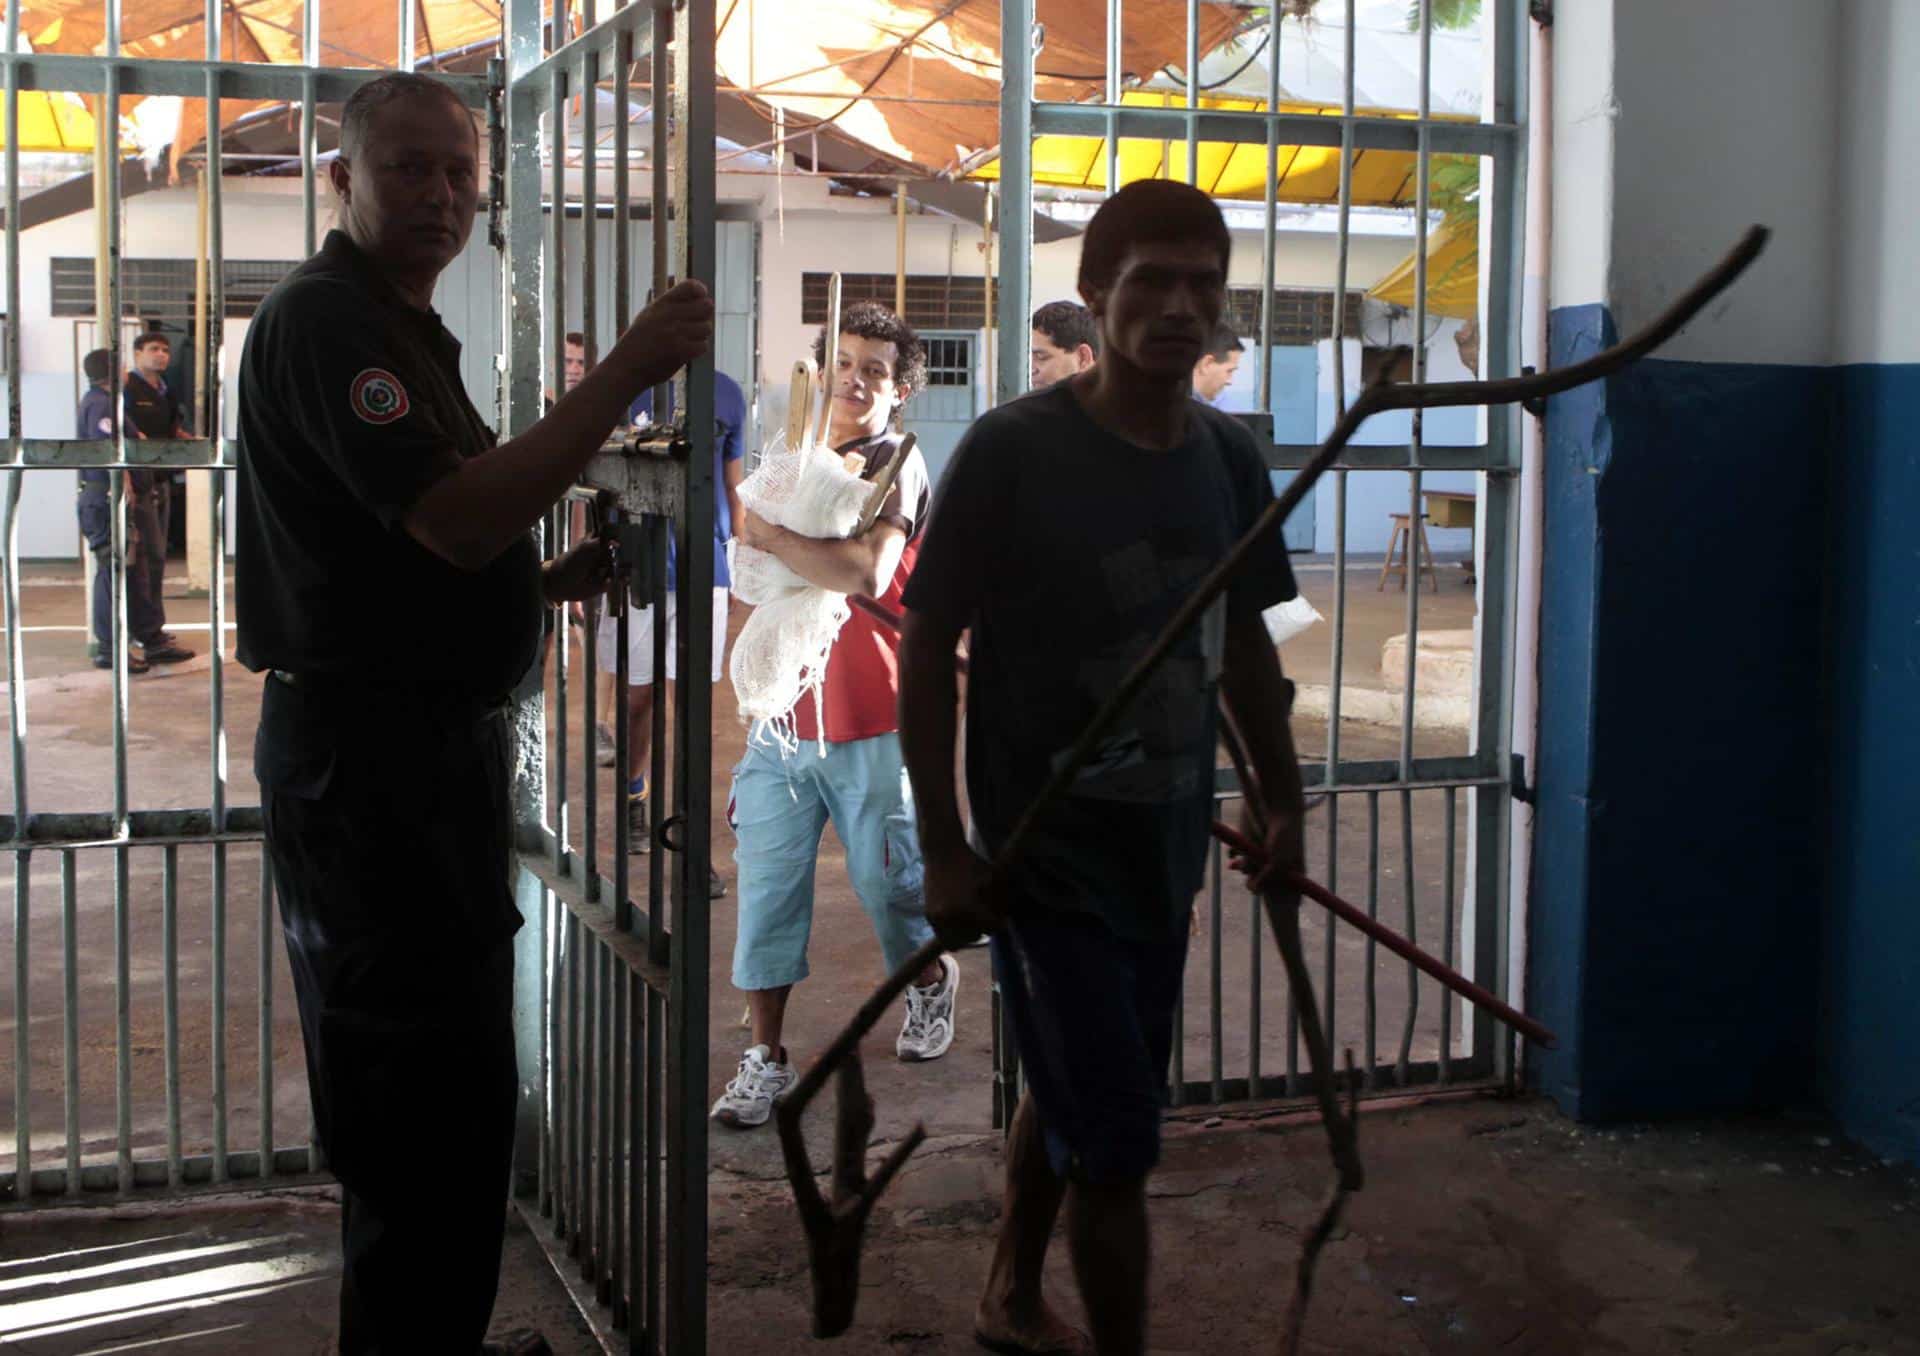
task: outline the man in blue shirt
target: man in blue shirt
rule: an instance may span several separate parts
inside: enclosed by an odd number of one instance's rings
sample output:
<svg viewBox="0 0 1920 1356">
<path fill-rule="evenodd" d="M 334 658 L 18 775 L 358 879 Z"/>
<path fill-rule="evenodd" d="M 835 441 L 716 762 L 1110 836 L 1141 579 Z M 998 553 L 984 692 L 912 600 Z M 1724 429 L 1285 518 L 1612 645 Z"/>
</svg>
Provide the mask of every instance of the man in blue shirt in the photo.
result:
<svg viewBox="0 0 1920 1356">
<path fill-rule="evenodd" d="M 95 559 L 91 601 L 91 617 L 95 649 L 93 666 L 105 670 L 113 667 L 113 629 L 110 477 L 113 473 L 101 468 L 83 468 L 79 473 L 77 509 L 80 529 Z M 82 369 L 90 384 L 78 407 L 76 437 L 84 440 L 107 439 L 113 436 L 110 351 L 98 348 L 85 355 Z M 158 630 L 162 622 L 148 590 L 148 575 L 143 569 L 126 570 L 129 629 L 137 639 Z M 151 665 L 141 654 L 129 653 L 129 673 L 146 673 Z M 137 514 L 130 518 L 129 547 L 137 549 L 141 519 Z M 138 496 L 131 473 L 122 472 L 128 477 L 130 506 Z"/>
<path fill-rule="evenodd" d="M 714 448 L 716 493 L 713 544 L 714 558 L 712 680 L 716 685 L 723 676 L 730 582 L 726 545 L 741 514 L 737 491 L 744 474 L 743 435 L 748 407 L 741 386 L 724 372 L 716 371 L 714 393 L 716 428 Z M 644 853 L 650 849 L 646 769 L 650 763 L 652 718 L 656 676 L 653 671 L 653 608 L 649 605 L 629 608 L 629 728 L 628 805 L 631 851 Z M 617 660 L 617 620 L 609 610 L 599 617 L 598 664 L 603 673 L 614 674 Z M 667 579 L 667 682 L 675 682 L 675 549 L 670 540 Z M 652 422 L 652 390 L 643 393 L 629 409 L 629 422 L 637 426 Z M 725 893 L 725 883 L 714 873 L 710 878 L 711 894 L 717 898 Z"/>
</svg>

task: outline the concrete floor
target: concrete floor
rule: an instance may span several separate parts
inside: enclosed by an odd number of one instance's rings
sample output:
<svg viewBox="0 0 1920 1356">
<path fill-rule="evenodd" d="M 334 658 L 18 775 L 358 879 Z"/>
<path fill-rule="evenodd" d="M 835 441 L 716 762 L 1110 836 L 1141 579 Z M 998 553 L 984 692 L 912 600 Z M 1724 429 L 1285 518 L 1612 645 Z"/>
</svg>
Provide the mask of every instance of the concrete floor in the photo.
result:
<svg viewBox="0 0 1920 1356">
<path fill-rule="evenodd" d="M 309 1188 L 256 1196 L 211 1197 L 187 1203 L 0 1216 L 0 1352 L 7 1356 L 58 1356 L 155 1351 L 212 1356 L 264 1353 L 323 1356 L 334 1351 L 340 1262 L 338 1194 L 331 1188 Z M 522 1327 L 543 1332 L 557 1356 L 588 1356 L 602 1349 L 517 1212 L 511 1211 L 492 1331 L 498 1335 Z"/>
<path fill-rule="evenodd" d="M 1303 1349 L 1312 1356 L 1587 1356 L 1903 1356 L 1920 1348 L 1920 1179 L 1861 1156 L 1816 1125 L 1769 1122 L 1589 1130 L 1566 1122 L 1543 1103 L 1477 1097 L 1367 1109 L 1360 1140 L 1370 1177 L 1323 1256 Z M 195 1356 L 329 1351 L 337 1272 L 337 1211 L 323 1190 L 165 1206 L 0 1216 L 0 1353 L 45 1356 L 157 1351 Z M 1310 1118 L 1242 1115 L 1218 1121 L 1176 1116 L 1150 1190 L 1155 1243 L 1151 1350 L 1158 1356 L 1273 1351 L 1301 1234 L 1317 1212 L 1329 1179 L 1323 1136 Z M 971 1314 L 999 1216 L 999 1141 L 978 1134 L 935 1137 L 915 1157 L 871 1218 L 857 1321 L 832 1347 L 851 1354 L 972 1352 Z M 710 1350 L 770 1354 L 810 1343 L 805 1259 L 788 1190 L 776 1172 L 717 1171 L 711 1188 Z M 562 1356 L 600 1350 L 523 1226 L 510 1233 L 494 1327 L 537 1326 Z M 1068 1316 L 1081 1317 L 1061 1242 L 1048 1258 L 1050 1293 Z"/>
</svg>

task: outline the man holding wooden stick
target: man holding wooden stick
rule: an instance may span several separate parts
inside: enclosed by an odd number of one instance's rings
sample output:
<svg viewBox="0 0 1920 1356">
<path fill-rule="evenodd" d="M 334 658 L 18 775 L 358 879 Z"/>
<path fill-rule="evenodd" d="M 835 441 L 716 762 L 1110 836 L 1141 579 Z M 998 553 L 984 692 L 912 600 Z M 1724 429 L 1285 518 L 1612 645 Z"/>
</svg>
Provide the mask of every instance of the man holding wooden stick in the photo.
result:
<svg viewBox="0 0 1920 1356">
<path fill-rule="evenodd" d="M 1063 1201 L 1074 1267 L 1100 1356 L 1144 1352 L 1149 1257 L 1145 1180 L 1158 1158 L 1161 1108 L 1185 957 L 1189 906 L 1201 883 L 1212 813 L 1217 700 L 1224 695 L 1267 795 L 1263 841 L 1273 871 L 1300 869 L 1300 779 L 1287 721 L 1291 697 L 1260 611 L 1295 594 L 1280 533 L 1168 658 L 1066 792 L 1025 836 L 1025 849 L 1004 880 L 986 870 L 1082 729 L 1198 583 L 1272 501 L 1270 478 L 1252 438 L 1237 422 L 1192 399 L 1192 372 L 1223 312 L 1231 240 L 1218 209 L 1199 191 L 1173 182 L 1141 181 L 1103 204 L 1084 235 L 1079 290 L 1100 324 L 1101 360 L 1093 369 L 989 413 L 960 442 L 904 605 L 901 727 L 926 849 L 928 918 L 948 945 L 993 931 L 995 968 L 1030 1084 L 1012 1125 L 1000 1239 L 976 1318 L 977 1337 L 994 1350 L 1057 1353 L 1090 1349 L 1040 1294 L 1041 1265 Z M 955 783 L 956 641 L 970 630 L 966 767 L 974 843 L 962 828 Z"/>
<path fill-rule="evenodd" d="M 880 941 L 889 974 L 933 936 L 925 915 L 920 852 L 898 730 L 898 636 L 864 612 L 854 611 L 833 643 L 818 704 L 804 696 L 792 710 L 794 747 L 785 750 L 763 728 L 754 730 L 735 773 L 729 811 L 736 838 L 738 918 L 732 982 L 747 993 L 752 1042 L 711 1116 L 736 1129 L 761 1125 L 797 1076 L 781 1036 L 791 987 L 806 977 L 818 843 L 830 818 L 845 848 L 848 875 Z M 878 303 L 861 302 L 823 330 L 815 349 L 826 396 L 821 443 L 844 457 L 861 457 L 860 476 L 891 485 L 868 529 L 842 539 L 807 538 L 742 509 L 740 542 L 768 552 L 814 586 L 897 605 L 913 567 L 931 496 L 925 461 L 896 427 L 898 411 L 925 381 L 925 351 L 910 326 Z M 959 970 L 952 956 L 941 956 L 909 986 L 896 1052 L 905 1061 L 937 1060 L 952 1044 Z"/>
</svg>

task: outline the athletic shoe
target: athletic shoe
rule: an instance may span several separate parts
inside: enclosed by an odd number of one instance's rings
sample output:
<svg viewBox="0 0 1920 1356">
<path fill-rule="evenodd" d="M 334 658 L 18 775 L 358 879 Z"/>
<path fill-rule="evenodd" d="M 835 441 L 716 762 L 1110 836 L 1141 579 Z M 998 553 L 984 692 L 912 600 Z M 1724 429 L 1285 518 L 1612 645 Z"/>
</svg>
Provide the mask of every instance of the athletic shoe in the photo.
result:
<svg viewBox="0 0 1920 1356">
<path fill-rule="evenodd" d="M 797 1080 L 797 1073 L 791 1065 L 774 1061 L 766 1045 L 756 1045 L 745 1052 L 738 1067 L 738 1071 L 712 1109 L 710 1119 L 739 1130 L 763 1125 L 770 1116 L 774 1103 L 786 1094 Z"/>
<path fill-rule="evenodd" d="M 616 753 L 616 737 L 614 731 L 603 723 L 596 723 L 596 761 L 598 766 L 604 768 L 613 766 Z"/>
<path fill-rule="evenodd" d="M 710 868 L 709 877 L 709 899 L 716 899 L 724 898 L 728 892 L 728 885 L 715 871 Z"/>
<path fill-rule="evenodd" d="M 195 652 L 171 643 L 155 642 L 142 647 L 143 656 L 148 664 L 172 664 L 185 662 L 195 658 Z"/>
<path fill-rule="evenodd" d="M 926 988 L 909 986 L 906 991 L 907 1014 L 896 1042 L 897 1057 L 906 1062 L 920 1062 L 936 1059 L 947 1053 L 954 1039 L 954 1018 L 960 970 L 957 961 L 950 955 L 944 954 L 939 958 L 945 975 L 942 983 Z"/>
<path fill-rule="evenodd" d="M 130 653 L 128 659 L 128 670 L 130 674 L 142 674 L 147 672 L 150 667 L 146 660 Z M 110 654 L 101 654 L 94 657 L 91 662 L 96 669 L 109 670 L 113 669 L 113 660 Z"/>
</svg>

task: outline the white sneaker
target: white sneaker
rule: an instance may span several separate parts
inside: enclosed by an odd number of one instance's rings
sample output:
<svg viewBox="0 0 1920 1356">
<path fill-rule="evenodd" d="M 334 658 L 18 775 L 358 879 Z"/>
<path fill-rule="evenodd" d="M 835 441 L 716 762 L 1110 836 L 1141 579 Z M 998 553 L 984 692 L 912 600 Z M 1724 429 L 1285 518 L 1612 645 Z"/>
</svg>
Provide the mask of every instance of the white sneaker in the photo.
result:
<svg viewBox="0 0 1920 1356">
<path fill-rule="evenodd" d="M 797 1080 L 797 1074 L 792 1065 L 774 1061 L 767 1046 L 758 1044 L 745 1052 L 738 1067 L 738 1071 L 710 1112 L 710 1118 L 724 1125 L 740 1129 L 757 1127 L 768 1120 L 775 1102 L 789 1091 Z"/>
<path fill-rule="evenodd" d="M 909 986 L 906 991 L 907 1014 L 896 1042 L 896 1055 L 903 1061 L 918 1062 L 936 1059 L 947 1053 L 954 1039 L 954 1017 L 960 971 L 957 961 L 949 954 L 943 954 L 940 959 L 944 972 L 944 982 L 928 988 Z"/>
<path fill-rule="evenodd" d="M 616 739 L 615 732 L 605 724 L 596 722 L 596 759 L 597 765 L 604 768 L 613 766 L 616 754 Z"/>
</svg>

